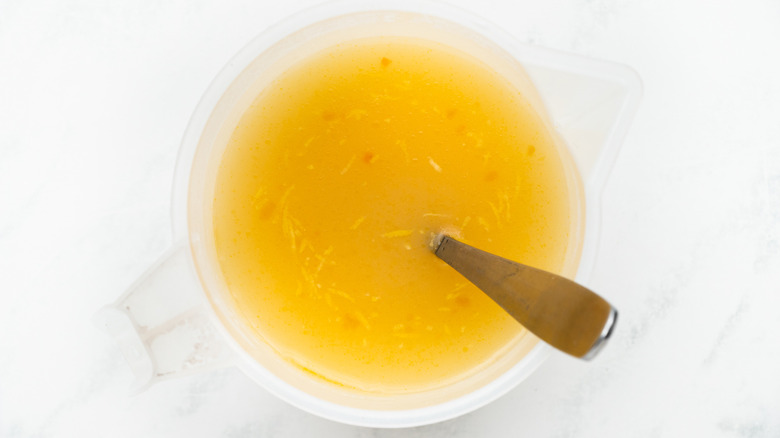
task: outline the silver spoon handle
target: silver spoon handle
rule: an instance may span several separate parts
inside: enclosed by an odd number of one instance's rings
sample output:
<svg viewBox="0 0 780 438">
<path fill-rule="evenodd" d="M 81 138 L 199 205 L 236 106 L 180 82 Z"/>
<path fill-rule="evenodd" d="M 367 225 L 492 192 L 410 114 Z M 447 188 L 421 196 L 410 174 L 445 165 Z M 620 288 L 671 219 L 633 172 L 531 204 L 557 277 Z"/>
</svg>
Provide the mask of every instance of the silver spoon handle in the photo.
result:
<svg viewBox="0 0 780 438">
<path fill-rule="evenodd" d="M 585 359 L 592 359 L 598 353 L 612 333 L 617 317 L 617 311 L 603 298 L 586 288 L 561 276 L 502 258 L 460 242 L 448 236 L 443 236 L 434 251 L 437 256 L 455 269 L 484 292 L 527 329 L 552 346 L 573 356 Z"/>
</svg>

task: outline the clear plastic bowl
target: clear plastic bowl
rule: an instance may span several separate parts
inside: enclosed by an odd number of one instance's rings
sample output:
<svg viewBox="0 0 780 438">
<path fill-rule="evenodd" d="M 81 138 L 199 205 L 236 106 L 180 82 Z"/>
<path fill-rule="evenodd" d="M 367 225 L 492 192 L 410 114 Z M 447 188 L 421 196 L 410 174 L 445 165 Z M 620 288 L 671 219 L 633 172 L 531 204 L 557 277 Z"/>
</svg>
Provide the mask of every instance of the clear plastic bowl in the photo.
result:
<svg viewBox="0 0 780 438">
<path fill-rule="evenodd" d="M 641 84 L 636 73 L 628 67 L 519 43 L 506 32 L 466 11 L 439 3 L 418 1 L 336 1 L 305 10 L 269 28 L 243 48 L 216 77 L 200 101 L 185 132 L 177 163 L 172 200 L 174 247 L 113 304 L 98 313 L 97 322 L 115 337 L 137 377 L 138 390 L 167 377 L 235 364 L 259 384 L 287 402 L 311 413 L 340 422 L 373 427 L 407 427 L 442 421 L 475 410 L 511 390 L 542 364 L 552 350 L 545 343 L 527 339 L 483 370 L 459 382 L 423 394 L 375 395 L 345 391 L 306 375 L 248 337 L 218 292 L 224 288 L 208 245 L 210 218 L 203 207 L 212 195 L 214 177 L 221 147 L 245 108 L 264 85 L 297 60 L 338 41 L 364 36 L 387 35 L 414 36 L 436 40 L 488 59 L 496 69 L 520 67 L 530 80 L 526 91 L 562 138 L 584 194 L 584 225 L 581 250 L 570 255 L 578 282 L 586 284 L 597 256 L 600 219 L 600 195 L 641 96 Z"/>
</svg>

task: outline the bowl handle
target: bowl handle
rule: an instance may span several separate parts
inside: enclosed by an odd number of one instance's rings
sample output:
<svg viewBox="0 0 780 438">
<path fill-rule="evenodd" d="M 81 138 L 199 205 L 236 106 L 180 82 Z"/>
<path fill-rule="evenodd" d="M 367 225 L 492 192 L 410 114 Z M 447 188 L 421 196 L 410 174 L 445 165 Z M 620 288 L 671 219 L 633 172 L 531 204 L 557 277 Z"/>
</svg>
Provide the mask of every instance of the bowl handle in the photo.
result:
<svg viewBox="0 0 780 438">
<path fill-rule="evenodd" d="M 175 376 L 186 375 L 231 365 L 233 361 L 233 354 L 210 319 L 206 299 L 200 291 L 202 287 L 192 267 L 189 248 L 185 241 L 180 241 L 171 248 L 140 277 L 117 301 L 99 310 L 92 320 L 117 342 L 135 376 L 132 392 L 138 393 L 159 381 Z"/>
</svg>

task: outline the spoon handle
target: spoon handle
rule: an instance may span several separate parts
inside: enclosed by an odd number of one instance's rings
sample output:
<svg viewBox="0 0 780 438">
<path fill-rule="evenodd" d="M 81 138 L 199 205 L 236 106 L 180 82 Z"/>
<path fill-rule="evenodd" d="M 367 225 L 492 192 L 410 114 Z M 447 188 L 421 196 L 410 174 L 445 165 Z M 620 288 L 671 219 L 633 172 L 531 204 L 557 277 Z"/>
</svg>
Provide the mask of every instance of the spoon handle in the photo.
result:
<svg viewBox="0 0 780 438">
<path fill-rule="evenodd" d="M 604 345 L 611 334 L 617 318 L 617 311 L 603 298 L 586 288 L 561 276 L 502 258 L 460 242 L 448 236 L 442 236 L 434 251 L 437 256 L 455 269 L 484 292 L 527 329 L 552 346 L 573 356 L 585 359 L 592 359 Z"/>
</svg>

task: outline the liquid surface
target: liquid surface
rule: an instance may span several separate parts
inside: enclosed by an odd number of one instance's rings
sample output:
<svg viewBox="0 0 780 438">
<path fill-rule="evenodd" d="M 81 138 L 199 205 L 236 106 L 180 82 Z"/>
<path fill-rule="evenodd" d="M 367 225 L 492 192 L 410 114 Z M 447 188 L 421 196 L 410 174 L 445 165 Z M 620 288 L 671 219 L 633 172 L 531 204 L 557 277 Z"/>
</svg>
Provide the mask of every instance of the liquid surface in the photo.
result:
<svg viewBox="0 0 780 438">
<path fill-rule="evenodd" d="M 474 372 L 523 334 L 524 329 L 470 283 L 432 254 L 427 245 L 434 233 L 444 230 L 467 243 L 501 256 L 554 272 L 561 271 L 572 225 L 565 176 L 549 132 L 529 104 L 506 80 L 465 54 L 433 43 L 407 39 L 369 39 L 336 46 L 295 66 L 264 90 L 242 118 L 230 140 L 218 172 L 213 209 L 216 255 L 235 304 L 248 326 L 287 359 L 307 371 L 332 382 L 364 390 L 384 392 L 417 391 L 441 385 Z"/>
</svg>

